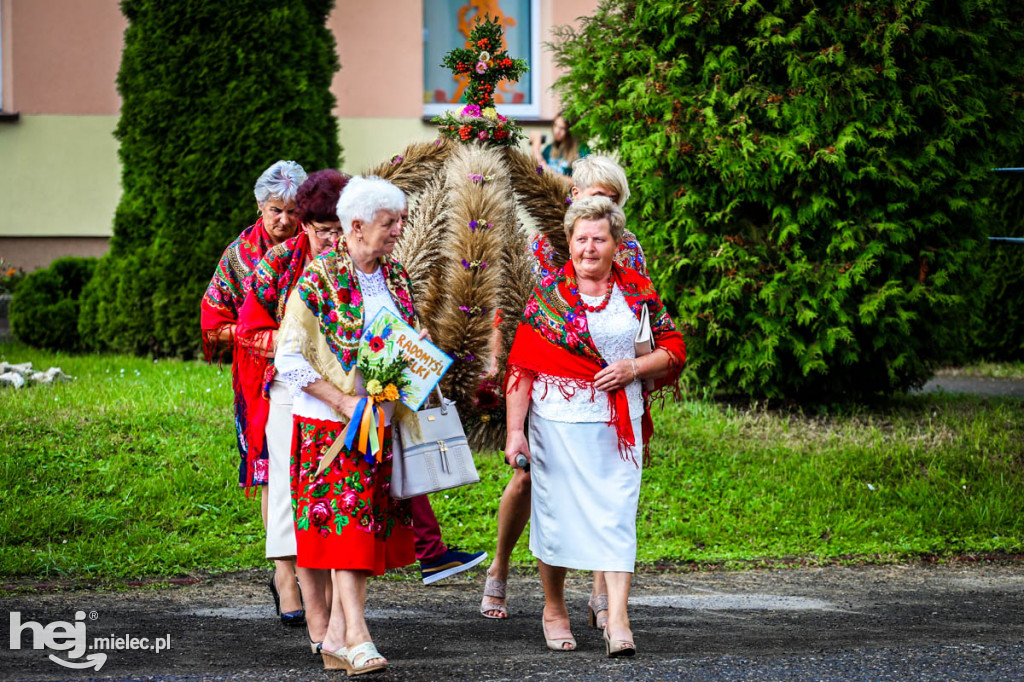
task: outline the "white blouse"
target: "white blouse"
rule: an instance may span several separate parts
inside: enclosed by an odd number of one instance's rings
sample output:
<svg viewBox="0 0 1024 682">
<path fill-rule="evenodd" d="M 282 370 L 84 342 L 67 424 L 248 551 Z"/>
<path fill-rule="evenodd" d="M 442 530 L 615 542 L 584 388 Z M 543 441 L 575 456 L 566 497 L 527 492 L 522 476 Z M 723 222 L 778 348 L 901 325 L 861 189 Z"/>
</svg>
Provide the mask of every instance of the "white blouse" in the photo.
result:
<svg viewBox="0 0 1024 682">
<path fill-rule="evenodd" d="M 294 399 L 292 410 L 294 415 L 321 420 L 341 421 L 343 417 L 324 402 L 301 389 L 322 377 L 297 350 L 283 350 L 287 344 L 277 344 L 282 349 L 275 359 L 275 367 L 281 379 L 289 386 Z M 363 300 L 363 330 L 364 334 L 378 312 L 383 308 L 387 308 L 396 315 L 401 317 L 388 289 L 382 267 L 378 267 L 376 271 L 368 274 L 353 268 L 357 276 Z M 356 378 L 355 387 L 357 395 L 366 395 L 360 371 L 356 370 Z M 385 423 L 389 425 L 394 407 L 393 403 L 384 403 Z"/>
<path fill-rule="evenodd" d="M 639 321 L 629 308 L 621 291 L 616 284 L 613 290 L 608 306 L 599 312 L 587 311 L 586 315 L 590 334 L 598 351 L 607 363 L 611 364 L 618 360 L 636 358 L 634 340 L 639 328 Z M 611 415 L 606 391 L 595 390 L 591 401 L 591 390 L 578 390 L 567 399 L 556 386 L 549 386 L 539 380 L 534 382 L 531 393 L 532 409 L 538 416 L 551 421 L 580 423 L 585 422 L 609 422 Z M 630 419 L 635 419 L 643 415 L 643 403 L 641 383 L 638 379 L 625 387 L 628 402 Z M 595 306 L 601 303 L 603 296 L 594 297 L 580 294 L 585 304 Z"/>
</svg>

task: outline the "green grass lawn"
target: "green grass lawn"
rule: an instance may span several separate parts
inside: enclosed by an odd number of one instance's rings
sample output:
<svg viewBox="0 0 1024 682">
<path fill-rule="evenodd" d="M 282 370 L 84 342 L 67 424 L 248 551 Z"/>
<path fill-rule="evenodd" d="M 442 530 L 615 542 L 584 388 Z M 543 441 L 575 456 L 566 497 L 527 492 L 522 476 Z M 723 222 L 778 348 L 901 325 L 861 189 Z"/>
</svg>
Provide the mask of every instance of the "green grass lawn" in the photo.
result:
<svg viewBox="0 0 1024 682">
<path fill-rule="evenodd" d="M 855 408 L 825 417 L 736 408 L 705 400 L 689 400 L 655 411 L 654 463 L 645 472 L 638 522 L 640 561 L 737 565 L 762 562 L 894 561 L 920 555 L 1024 552 L 1024 404 L 1021 400 L 942 395 L 897 397 L 882 407 Z M 229 371 L 199 363 L 105 355 L 69 356 L 42 352 L 11 342 L 0 344 L 0 361 L 33 363 L 38 370 L 57 365 L 77 379 L 71 383 L 0 391 L 0 576 L 104 580 L 216 572 L 266 566 L 257 498 L 246 499 L 237 485 L 237 453 L 234 446 Z M 511 471 L 495 453 L 477 453 L 481 484 L 431 496 L 447 542 L 493 552 L 498 499 Z M 516 562 L 531 562 L 525 537 L 517 548 Z"/>
</svg>

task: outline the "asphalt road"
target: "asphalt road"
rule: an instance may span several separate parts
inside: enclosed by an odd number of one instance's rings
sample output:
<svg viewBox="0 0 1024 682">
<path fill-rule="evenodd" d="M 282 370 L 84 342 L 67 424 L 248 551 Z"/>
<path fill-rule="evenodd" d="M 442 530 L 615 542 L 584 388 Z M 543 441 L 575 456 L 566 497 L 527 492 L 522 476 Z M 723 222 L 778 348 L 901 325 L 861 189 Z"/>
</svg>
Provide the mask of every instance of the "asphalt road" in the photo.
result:
<svg viewBox="0 0 1024 682">
<path fill-rule="evenodd" d="M 996 563 L 958 561 L 948 565 L 838 567 L 732 572 L 670 572 L 637 574 L 630 609 L 639 654 L 634 659 L 607 660 L 599 633 L 586 627 L 587 574 L 570 574 L 569 599 L 579 650 L 562 654 L 545 649 L 540 629 L 541 591 L 537 575 L 514 575 L 510 583 L 510 619 L 505 622 L 486 620 L 476 614 L 483 581 L 479 573 L 426 587 L 411 579 L 378 579 L 371 583 L 367 616 L 378 647 L 392 661 L 390 670 L 370 679 L 395 680 L 989 680 L 1024 680 L 1024 561 Z M 119 592 L 44 590 L 0 599 L 0 607 L 21 625 L 20 649 L 11 649 L 9 623 L 0 640 L 0 679 L 223 680 L 339 680 L 342 672 L 326 672 L 305 644 L 303 631 L 280 626 L 265 590 L 266 573 L 244 573 L 172 588 L 137 588 Z M 81 653 L 31 648 L 34 635 L 29 620 L 63 633 L 53 621 L 78 622 L 90 644 L 95 637 L 149 638 L 170 638 L 166 651 L 99 649 Z M 108 654 L 100 670 L 73 671 L 50 660 L 48 653 L 74 662 L 98 653 Z"/>
</svg>

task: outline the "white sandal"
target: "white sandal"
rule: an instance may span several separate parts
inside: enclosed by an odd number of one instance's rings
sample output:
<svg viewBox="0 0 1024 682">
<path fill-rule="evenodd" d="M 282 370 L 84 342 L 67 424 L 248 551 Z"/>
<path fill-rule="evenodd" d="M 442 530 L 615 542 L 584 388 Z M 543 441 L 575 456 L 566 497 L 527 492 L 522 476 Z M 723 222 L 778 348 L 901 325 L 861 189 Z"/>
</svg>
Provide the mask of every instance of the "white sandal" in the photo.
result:
<svg viewBox="0 0 1024 682">
<path fill-rule="evenodd" d="M 349 649 L 346 655 L 346 659 L 350 666 L 346 673 L 350 676 L 365 674 L 379 671 L 386 670 L 388 666 L 386 659 L 379 653 L 372 641 L 368 641 Z M 379 659 L 384 661 L 383 663 L 369 664 L 368 661 Z"/>
<path fill-rule="evenodd" d="M 344 646 L 335 652 L 322 647 L 322 643 L 316 643 L 317 647 L 317 651 L 322 657 L 325 670 L 345 670 L 347 674 L 351 675 L 351 665 L 348 659 L 348 651 Z"/>
</svg>

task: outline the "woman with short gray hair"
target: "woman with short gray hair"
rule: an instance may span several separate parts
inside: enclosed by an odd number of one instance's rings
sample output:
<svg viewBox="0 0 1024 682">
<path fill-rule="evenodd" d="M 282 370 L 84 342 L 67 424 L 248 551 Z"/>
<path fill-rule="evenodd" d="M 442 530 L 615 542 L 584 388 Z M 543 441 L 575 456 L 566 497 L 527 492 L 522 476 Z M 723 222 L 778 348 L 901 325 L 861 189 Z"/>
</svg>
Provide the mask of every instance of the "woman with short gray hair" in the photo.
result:
<svg viewBox="0 0 1024 682">
<path fill-rule="evenodd" d="M 205 358 L 209 361 L 216 355 L 232 350 L 232 383 L 234 394 L 236 441 L 240 455 L 239 472 L 239 486 L 246 489 L 247 494 L 255 487 L 261 487 L 261 503 L 264 526 L 267 520 L 269 461 L 265 443 L 250 449 L 246 438 L 250 409 L 245 400 L 246 386 L 261 383 L 262 377 L 242 370 L 239 361 L 245 350 L 236 347 L 236 330 L 242 305 L 251 286 L 252 273 L 269 249 L 295 236 L 300 225 L 295 202 L 298 188 L 306 180 L 306 172 L 294 161 L 279 160 L 260 174 L 254 188 L 259 217 L 256 223 L 245 229 L 225 250 L 201 303 L 201 325 Z M 298 587 L 293 574 L 275 576 L 270 585 L 282 622 L 287 625 L 302 625 L 305 621 Z"/>
</svg>

